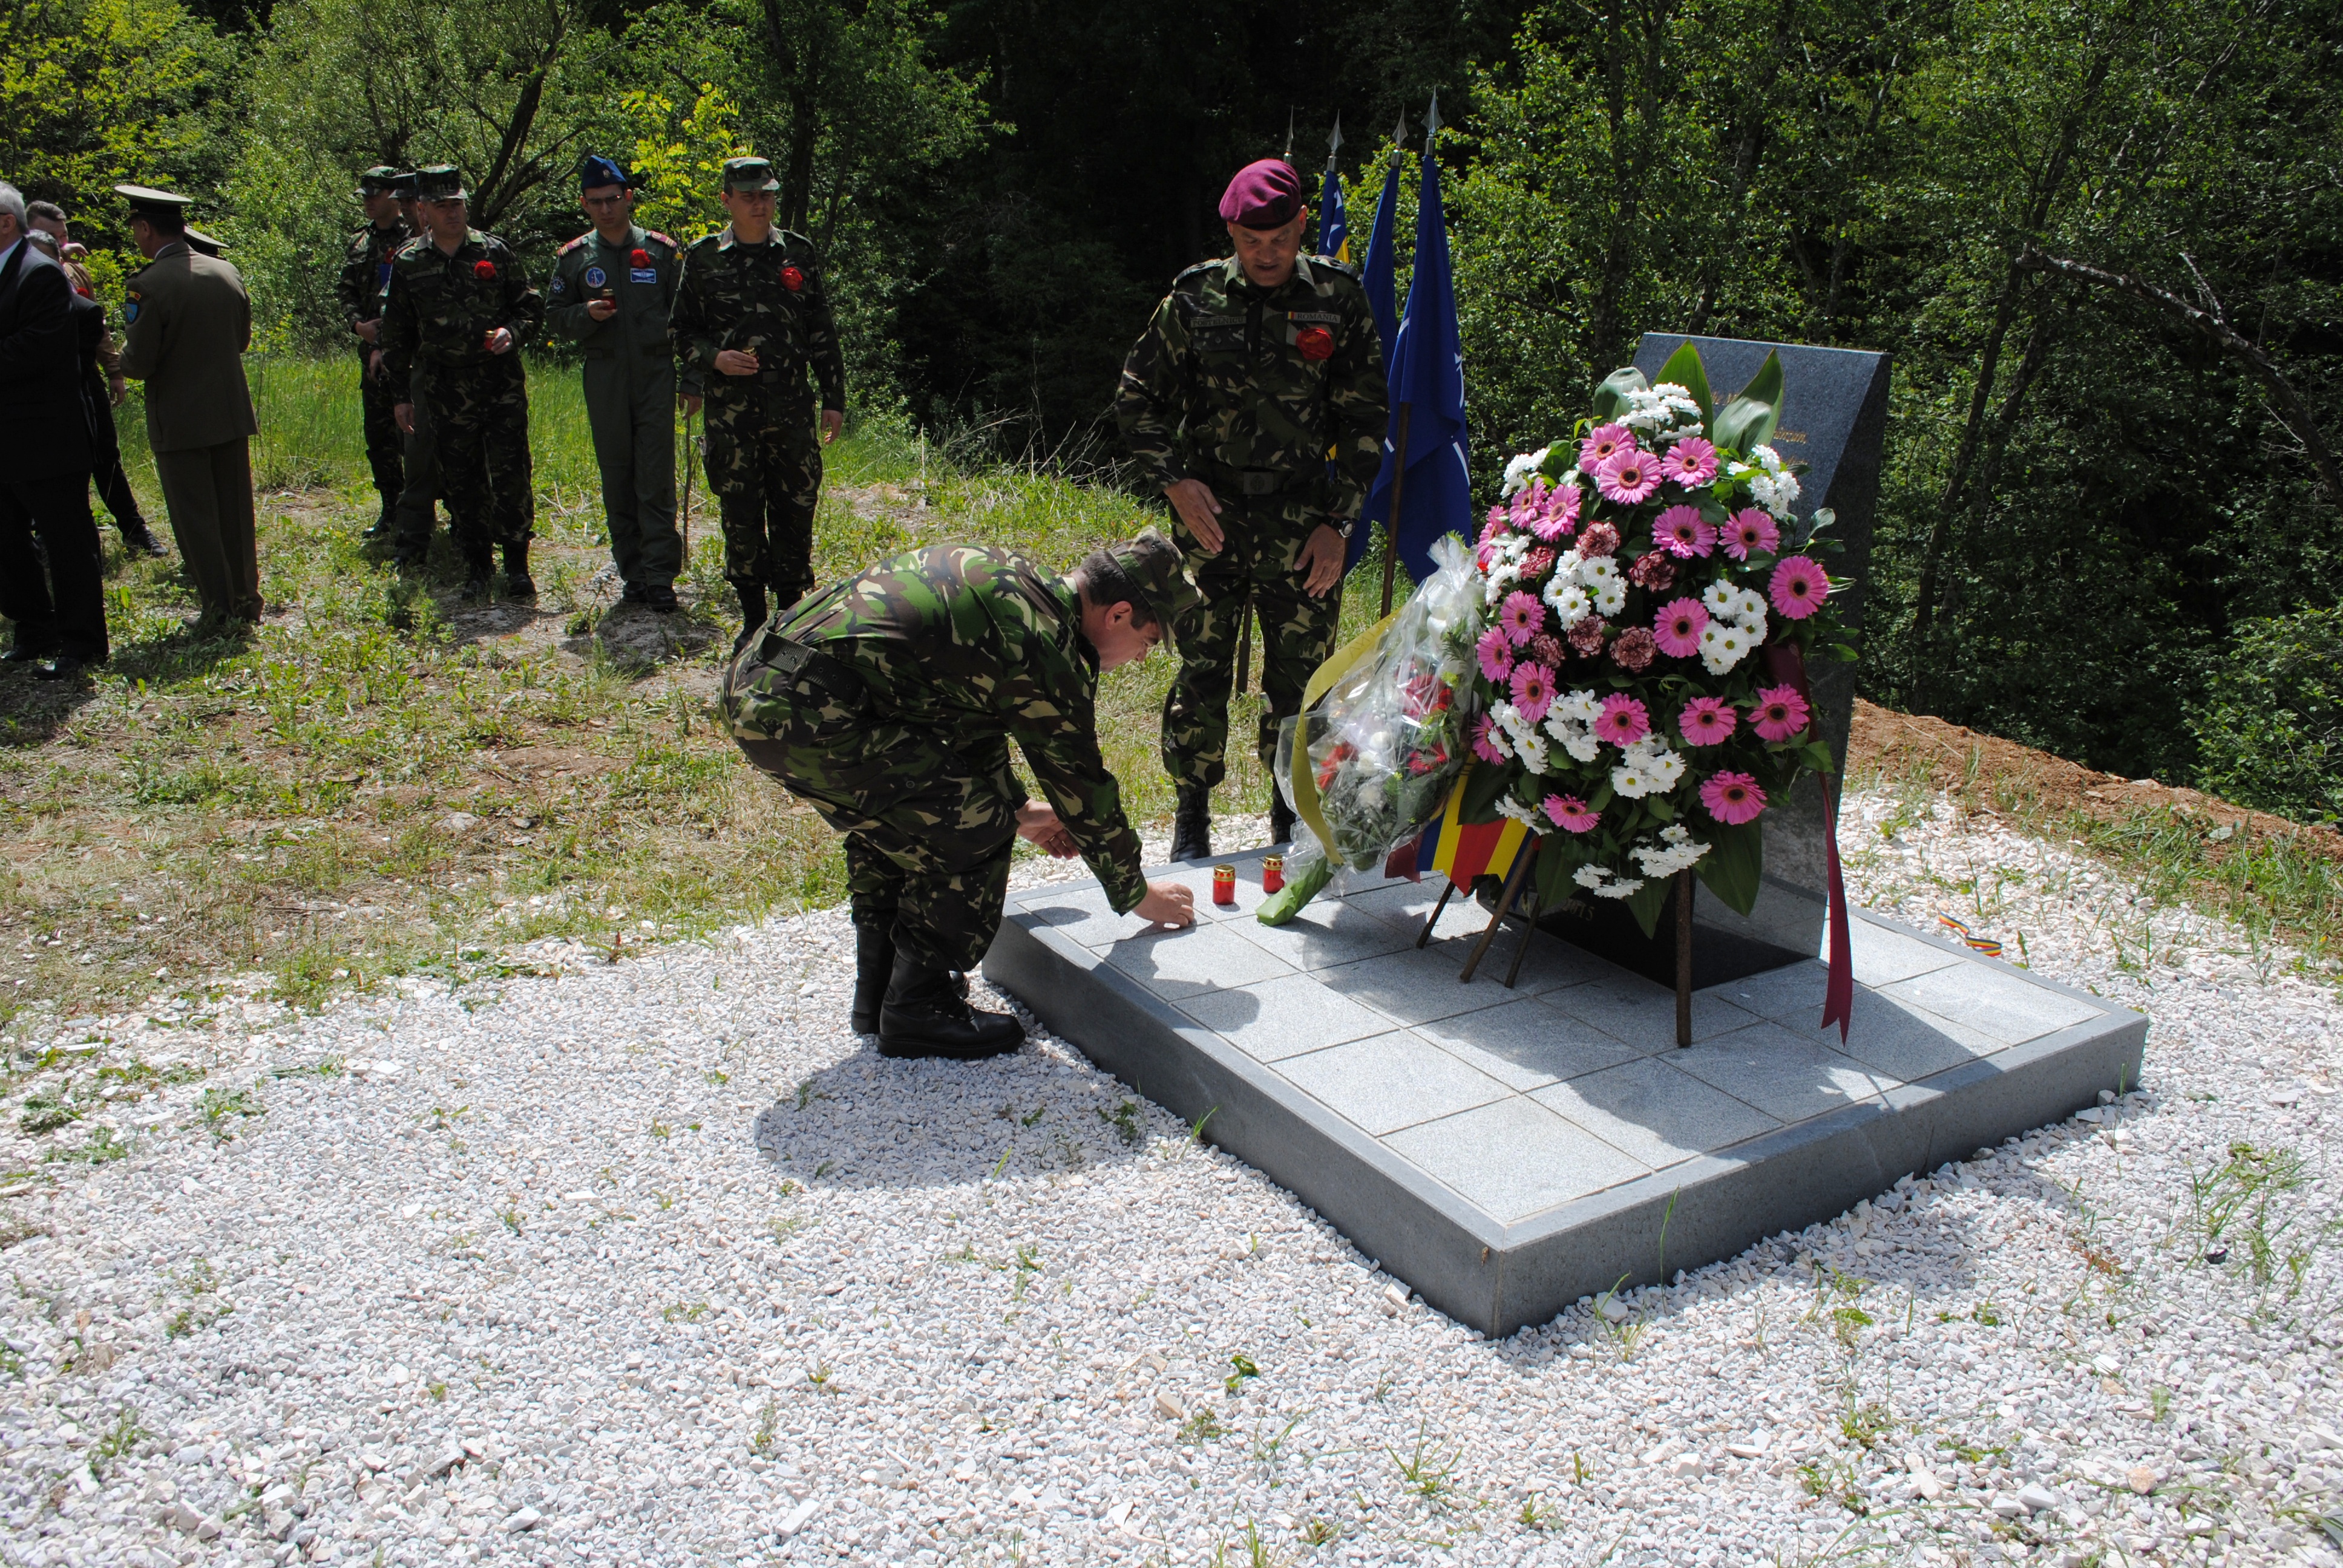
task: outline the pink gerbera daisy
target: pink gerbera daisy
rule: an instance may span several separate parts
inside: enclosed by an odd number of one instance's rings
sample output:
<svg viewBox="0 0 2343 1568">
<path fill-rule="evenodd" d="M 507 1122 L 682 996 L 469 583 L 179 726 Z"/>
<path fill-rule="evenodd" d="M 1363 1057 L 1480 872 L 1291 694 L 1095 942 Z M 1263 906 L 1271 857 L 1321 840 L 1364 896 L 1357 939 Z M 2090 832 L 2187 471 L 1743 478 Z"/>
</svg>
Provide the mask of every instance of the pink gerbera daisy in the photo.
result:
<svg viewBox="0 0 2343 1568">
<path fill-rule="evenodd" d="M 1528 519 L 1540 508 L 1544 480 L 1541 478 L 1534 478 L 1527 485 L 1513 493 L 1507 512 L 1508 526 L 1517 529 L 1525 527 Z"/>
<path fill-rule="evenodd" d="M 1809 709 L 1805 700 L 1793 686 L 1784 685 L 1758 689 L 1756 696 L 1758 705 L 1754 721 L 1757 735 L 1768 741 L 1783 741 L 1794 739 L 1805 733 L 1809 724 Z"/>
<path fill-rule="evenodd" d="M 1582 492 L 1575 484 L 1560 487 L 1545 493 L 1544 505 L 1538 513 L 1531 518 L 1528 526 L 1540 538 L 1551 543 L 1568 537 L 1576 528 L 1582 506 Z"/>
<path fill-rule="evenodd" d="M 1494 765 L 1502 765 L 1506 759 L 1505 753 L 1498 749 L 1492 739 L 1496 728 L 1493 717 L 1484 713 L 1476 720 L 1472 734 L 1472 749 L 1475 756 L 1483 761 Z"/>
<path fill-rule="evenodd" d="M 1513 646 L 1503 627 L 1492 627 L 1483 634 L 1475 645 L 1483 675 L 1493 684 L 1504 682 L 1511 675 L 1513 660 Z"/>
<path fill-rule="evenodd" d="M 1690 700 L 1680 714 L 1679 726 L 1685 743 L 1692 746 L 1717 745 L 1731 736 L 1737 726 L 1737 712 L 1732 706 L 1715 697 L 1700 697 Z"/>
<path fill-rule="evenodd" d="M 1829 591 L 1827 577 L 1818 564 L 1805 556 L 1793 556 L 1778 563 L 1769 583 L 1769 597 L 1775 608 L 1786 618 L 1796 620 L 1806 618 L 1818 611 Z"/>
<path fill-rule="evenodd" d="M 1619 453 L 1637 450 L 1635 436 L 1624 426 L 1611 424 L 1597 427 L 1582 440 L 1579 460 L 1581 469 L 1590 473 Z"/>
<path fill-rule="evenodd" d="M 1625 748 L 1650 732 L 1649 713 L 1643 702 L 1625 694 L 1615 694 L 1605 699 L 1594 726 L 1597 739 Z"/>
<path fill-rule="evenodd" d="M 1556 826 L 1574 833 L 1586 833 L 1599 825 L 1600 816 L 1588 809 L 1584 801 L 1574 796 L 1554 794 L 1547 797 L 1543 804 L 1543 809 Z"/>
<path fill-rule="evenodd" d="M 1654 542 L 1679 558 L 1705 558 L 1711 554 L 1717 538 L 1716 529 L 1703 519 L 1698 508 L 1688 505 L 1678 505 L 1665 508 L 1654 521 Z"/>
<path fill-rule="evenodd" d="M 1759 816 L 1765 807 L 1766 796 L 1751 775 L 1734 771 L 1721 771 L 1709 777 L 1700 787 L 1701 799 L 1710 814 L 1720 822 L 1734 826 L 1745 823 Z"/>
<path fill-rule="evenodd" d="M 1752 554 L 1770 554 L 1779 547 L 1779 530 L 1773 519 L 1760 508 L 1747 508 L 1733 513 L 1722 533 L 1726 553 L 1735 560 L 1745 560 Z"/>
<path fill-rule="evenodd" d="M 1654 620 L 1653 628 L 1660 653 L 1674 657 L 1694 657 L 1700 652 L 1700 638 L 1709 622 L 1709 613 L 1699 599 L 1686 597 L 1674 599 L 1661 608 Z"/>
<path fill-rule="evenodd" d="M 1717 468 L 1716 449 L 1709 441 L 1698 437 L 1687 437 L 1676 441 L 1662 457 L 1662 476 L 1687 488 L 1707 485 L 1714 477 Z"/>
<path fill-rule="evenodd" d="M 1544 608 L 1537 597 L 1526 591 L 1515 590 L 1507 596 L 1500 608 L 1498 625 L 1511 643 L 1517 647 L 1526 643 L 1542 628 L 1545 614 Z"/>
<path fill-rule="evenodd" d="M 1486 516 L 1484 525 L 1476 540 L 1476 544 L 1486 544 L 1504 532 L 1509 525 L 1509 515 L 1506 508 L 1501 505 L 1491 507 Z"/>
<path fill-rule="evenodd" d="M 1554 699 L 1555 686 L 1554 672 L 1537 663 L 1525 661 L 1516 667 L 1512 675 L 1511 689 L 1514 704 L 1527 722 L 1534 724 L 1544 719 Z"/>
<path fill-rule="evenodd" d="M 1657 491 L 1661 479 L 1658 464 L 1649 454 L 1630 447 L 1615 454 L 1594 471 L 1598 487 L 1604 498 L 1619 505 L 1639 505 Z"/>
</svg>

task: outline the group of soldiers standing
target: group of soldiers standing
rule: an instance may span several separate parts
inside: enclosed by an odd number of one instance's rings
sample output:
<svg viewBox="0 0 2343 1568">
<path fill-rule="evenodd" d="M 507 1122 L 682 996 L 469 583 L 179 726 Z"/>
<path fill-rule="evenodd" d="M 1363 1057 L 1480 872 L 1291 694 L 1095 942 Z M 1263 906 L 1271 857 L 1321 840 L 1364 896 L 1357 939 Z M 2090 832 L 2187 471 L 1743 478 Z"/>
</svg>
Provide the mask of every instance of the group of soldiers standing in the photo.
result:
<svg viewBox="0 0 2343 1568">
<path fill-rule="evenodd" d="M 769 615 L 769 594 L 786 606 L 812 588 L 812 523 L 822 473 L 820 447 L 842 429 L 846 379 L 833 316 L 811 243 L 773 225 L 776 181 L 769 160 L 743 156 L 724 164 L 720 195 L 729 223 L 689 247 L 633 222 L 634 189 L 615 160 L 591 155 L 580 161 L 580 203 L 592 226 L 560 250 L 548 287 L 540 295 L 504 241 L 470 226 L 468 195 L 455 167 L 367 170 L 357 190 L 369 221 L 350 241 L 340 281 L 340 301 L 359 349 L 367 453 L 382 510 L 368 537 L 386 540 L 400 566 L 419 564 L 428 548 L 437 497 L 446 501 L 470 599 L 488 598 L 499 551 L 507 596 L 533 596 L 528 557 L 534 520 L 526 379 L 516 348 L 543 328 L 578 347 L 611 548 L 626 599 L 664 613 L 679 608 L 672 584 L 685 563 L 676 517 L 673 410 L 705 414 L 707 471 L 723 518 L 727 576 L 741 604 L 743 637 Z"/>
</svg>

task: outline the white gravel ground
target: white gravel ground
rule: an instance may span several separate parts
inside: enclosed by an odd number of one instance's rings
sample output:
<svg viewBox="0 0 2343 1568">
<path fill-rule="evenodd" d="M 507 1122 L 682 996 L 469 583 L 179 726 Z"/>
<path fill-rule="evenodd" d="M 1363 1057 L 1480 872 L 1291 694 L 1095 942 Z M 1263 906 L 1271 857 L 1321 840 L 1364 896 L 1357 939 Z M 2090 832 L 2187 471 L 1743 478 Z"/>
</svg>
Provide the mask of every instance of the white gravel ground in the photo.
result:
<svg viewBox="0 0 2343 1568">
<path fill-rule="evenodd" d="M 299 1019 L 228 999 L 15 1042 L 65 1050 L 11 1098 L 66 1096 L 88 1119 L 0 1151 L 15 1169 L 106 1132 L 128 1156 L 6 1179 L 0 1485 L 7 1563 L 507 1562 L 1556 1563 L 2343 1563 L 2337 1372 L 2336 996 L 2184 911 L 2157 911 L 2068 851 L 1865 797 L 1847 815 L 1861 898 L 1920 923 L 1948 912 L 2154 1018 L 2147 1082 L 2116 1107 L 1935 1173 L 1834 1222 L 1497 1342 L 1408 1301 L 1310 1211 L 1046 1039 L 1010 1060 L 970 1066 L 887 1063 L 843 1030 L 851 933 L 835 910 L 605 963 L 571 950 L 557 973 L 450 994 L 427 983 Z M 2190 1185 L 2242 1144 L 2302 1160 L 2302 1186 L 2247 1200 L 2208 1244 Z M 201 1080 L 161 1084 L 131 1064 L 203 1069 Z"/>
</svg>

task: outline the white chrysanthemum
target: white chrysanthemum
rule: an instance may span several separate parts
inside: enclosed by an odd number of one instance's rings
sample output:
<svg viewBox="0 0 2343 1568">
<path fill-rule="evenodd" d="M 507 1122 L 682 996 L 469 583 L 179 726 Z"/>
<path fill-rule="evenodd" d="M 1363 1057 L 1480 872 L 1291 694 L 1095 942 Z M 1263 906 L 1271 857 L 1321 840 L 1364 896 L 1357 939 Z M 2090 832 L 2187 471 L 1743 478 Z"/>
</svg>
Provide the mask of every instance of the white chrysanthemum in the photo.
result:
<svg viewBox="0 0 2343 1568">
<path fill-rule="evenodd" d="M 1560 696 L 1554 700 L 1554 710 L 1564 714 L 1574 722 L 1591 727 L 1602 714 L 1602 703 L 1592 689 L 1581 689 Z"/>
<path fill-rule="evenodd" d="M 1619 584 L 1621 572 L 1614 557 L 1599 557 L 1594 558 L 1579 562 L 1575 568 L 1576 578 L 1591 591 L 1598 591 L 1605 586 Z"/>
<path fill-rule="evenodd" d="M 1503 495 L 1509 497 L 1530 483 L 1531 479 L 1542 467 L 1552 447 L 1548 447 L 1536 451 L 1518 455 L 1508 463 L 1504 471 Z"/>
<path fill-rule="evenodd" d="M 1689 830 L 1680 824 L 1672 824 L 1661 830 L 1660 838 L 1670 845 L 1680 846 L 1688 841 L 1690 837 Z"/>
<path fill-rule="evenodd" d="M 1736 602 L 1735 590 L 1727 583 L 1720 579 L 1711 584 L 1703 593 L 1701 601 L 1712 618 L 1734 618 L 1734 608 Z"/>
<path fill-rule="evenodd" d="M 1615 879 L 1608 869 L 1590 865 L 1582 866 L 1574 874 L 1574 879 L 1598 897 L 1618 900 L 1631 897 L 1642 888 L 1643 880 L 1636 879 Z"/>
<path fill-rule="evenodd" d="M 1548 771 L 1549 753 L 1545 739 L 1533 729 L 1525 729 L 1512 734 L 1515 754 L 1527 773 L 1542 776 Z"/>
<path fill-rule="evenodd" d="M 1660 844 L 1648 839 L 1640 841 L 1631 849 L 1630 855 L 1648 878 L 1664 878 L 1672 876 L 1696 864 L 1708 851 L 1710 845 L 1690 840 L 1688 834 L 1678 829 L 1674 839 Z"/>
<path fill-rule="evenodd" d="M 1594 591 L 1593 600 L 1597 612 L 1606 617 L 1619 615 L 1624 610 L 1627 592 L 1625 585 L 1614 578 Z"/>
<path fill-rule="evenodd" d="M 1652 743 L 1648 737 L 1626 753 L 1627 765 L 1635 769 L 1649 781 L 1654 790 L 1664 790 L 1672 788 L 1683 776 L 1684 766 L 1682 757 L 1663 745 Z"/>
<path fill-rule="evenodd" d="M 1659 786 L 1652 774 L 1629 760 L 1614 767 L 1609 779 L 1617 795 L 1630 799 L 1641 799 L 1654 792 Z"/>
<path fill-rule="evenodd" d="M 1516 561 L 1500 558 L 1492 560 L 1487 571 L 1483 603 L 1492 607 L 1497 605 L 1520 581 L 1523 575 L 1521 565 Z"/>
<path fill-rule="evenodd" d="M 1769 475 L 1779 476 L 1784 472 L 1784 466 L 1775 449 L 1768 444 L 1762 444 L 1752 449 L 1750 455 L 1764 472 Z"/>
<path fill-rule="evenodd" d="M 1591 763 L 1596 760 L 1600 753 L 1601 742 L 1590 729 L 1574 726 L 1565 737 L 1561 738 L 1565 751 L 1575 760 L 1582 763 Z"/>
<path fill-rule="evenodd" d="M 1520 805 L 1507 796 L 1499 798 L 1494 808 L 1500 815 L 1522 822 L 1534 832 L 1542 834 L 1551 829 L 1553 823 L 1538 809 Z"/>
<path fill-rule="evenodd" d="M 1765 474 L 1751 475 L 1747 482 L 1753 498 L 1777 520 L 1787 521 L 1791 516 L 1791 505 L 1801 492 L 1795 477 L 1785 473 Z"/>
<path fill-rule="evenodd" d="M 1548 582 L 1542 595 L 1545 603 L 1554 613 L 1562 628 L 1566 630 L 1593 612 L 1593 604 L 1585 589 L 1566 578 L 1557 570 Z"/>
<path fill-rule="evenodd" d="M 1767 604 L 1764 596 L 1753 589 L 1743 588 L 1736 591 L 1735 602 L 1730 618 L 1752 635 L 1762 638 L 1766 622 Z"/>
<path fill-rule="evenodd" d="M 1713 620 L 1701 636 L 1700 652 L 1704 664 L 1711 674 L 1721 675 L 1734 668 L 1755 645 L 1755 640 L 1747 631 L 1728 623 Z"/>
</svg>

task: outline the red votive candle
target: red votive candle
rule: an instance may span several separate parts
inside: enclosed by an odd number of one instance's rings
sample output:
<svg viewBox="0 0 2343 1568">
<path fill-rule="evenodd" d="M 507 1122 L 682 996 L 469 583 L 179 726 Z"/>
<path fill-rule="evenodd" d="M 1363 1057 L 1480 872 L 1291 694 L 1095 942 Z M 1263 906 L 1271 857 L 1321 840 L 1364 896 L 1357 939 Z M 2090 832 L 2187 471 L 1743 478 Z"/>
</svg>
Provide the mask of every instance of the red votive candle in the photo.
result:
<svg viewBox="0 0 2343 1568">
<path fill-rule="evenodd" d="M 1236 872 L 1232 864 L 1221 864 L 1214 867 L 1212 874 L 1212 900 L 1216 905 L 1233 906 L 1236 900 Z"/>
</svg>

